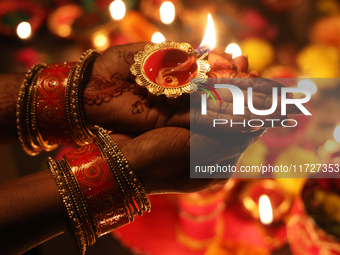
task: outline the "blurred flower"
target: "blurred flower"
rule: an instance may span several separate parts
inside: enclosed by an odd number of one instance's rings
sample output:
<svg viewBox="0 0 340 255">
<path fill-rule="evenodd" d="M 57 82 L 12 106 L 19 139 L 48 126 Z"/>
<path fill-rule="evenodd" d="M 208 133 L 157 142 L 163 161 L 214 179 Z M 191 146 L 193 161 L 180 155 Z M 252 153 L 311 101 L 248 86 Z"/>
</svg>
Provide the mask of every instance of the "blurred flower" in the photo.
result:
<svg viewBox="0 0 340 255">
<path fill-rule="evenodd" d="M 340 15 L 336 15 L 338 16 L 327 17 L 317 20 L 313 26 L 312 27 L 310 34 L 310 38 L 312 42 L 317 43 L 321 43 L 337 47 L 340 47 Z"/>
<path fill-rule="evenodd" d="M 251 70 L 255 70 L 259 72 L 261 72 L 262 71 L 272 63 L 274 59 L 274 49 L 272 45 L 268 42 L 262 39 L 258 38 L 250 38 L 242 41 L 241 46 L 242 52 L 243 54 L 248 56 L 249 64 L 249 69 Z"/>
<path fill-rule="evenodd" d="M 307 46 L 300 51 L 297 56 L 297 61 L 298 65 L 302 72 L 304 74 L 311 78 L 337 78 L 339 75 L 339 53 L 338 49 L 334 47 L 321 44 L 312 44 Z M 328 87 L 333 86 L 332 84 L 324 83 L 323 87 Z"/>
</svg>

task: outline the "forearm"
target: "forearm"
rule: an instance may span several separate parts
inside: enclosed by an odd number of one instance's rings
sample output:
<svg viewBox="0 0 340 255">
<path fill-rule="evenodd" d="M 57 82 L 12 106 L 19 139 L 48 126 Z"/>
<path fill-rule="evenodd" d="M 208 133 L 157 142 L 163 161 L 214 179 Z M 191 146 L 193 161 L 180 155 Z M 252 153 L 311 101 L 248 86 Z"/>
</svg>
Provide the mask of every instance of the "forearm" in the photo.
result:
<svg viewBox="0 0 340 255">
<path fill-rule="evenodd" d="M 49 239 L 64 232 L 66 228 L 67 214 L 58 191 L 55 181 L 50 172 L 47 170 L 34 174 L 0 185 L 0 199 L 1 203 L 0 212 L 0 245 L 2 254 L 20 254 Z"/>
<path fill-rule="evenodd" d="M 0 143 L 2 144 L 12 142 L 17 142 L 16 127 L 16 106 L 18 94 L 21 84 L 24 80 L 25 74 L 0 74 Z"/>
</svg>

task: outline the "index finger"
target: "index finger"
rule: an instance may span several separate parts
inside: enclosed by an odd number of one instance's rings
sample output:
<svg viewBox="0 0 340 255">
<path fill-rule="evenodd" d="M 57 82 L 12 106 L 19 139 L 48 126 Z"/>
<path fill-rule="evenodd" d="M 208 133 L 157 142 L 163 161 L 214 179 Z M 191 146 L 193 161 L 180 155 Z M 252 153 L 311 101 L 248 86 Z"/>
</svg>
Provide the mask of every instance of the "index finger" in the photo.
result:
<svg viewBox="0 0 340 255">
<path fill-rule="evenodd" d="M 231 84 L 236 86 L 242 90 L 246 90 L 249 88 L 253 88 L 253 91 L 265 94 L 270 95 L 272 94 L 273 88 L 278 88 L 278 95 L 281 95 L 281 88 L 284 88 L 285 86 L 275 81 L 264 78 L 259 78 L 255 75 L 251 73 L 247 74 L 248 73 L 239 72 L 232 70 L 217 70 L 209 72 L 208 85 L 213 86 L 216 84 Z M 287 97 L 293 97 L 293 93 L 287 93 Z"/>
</svg>

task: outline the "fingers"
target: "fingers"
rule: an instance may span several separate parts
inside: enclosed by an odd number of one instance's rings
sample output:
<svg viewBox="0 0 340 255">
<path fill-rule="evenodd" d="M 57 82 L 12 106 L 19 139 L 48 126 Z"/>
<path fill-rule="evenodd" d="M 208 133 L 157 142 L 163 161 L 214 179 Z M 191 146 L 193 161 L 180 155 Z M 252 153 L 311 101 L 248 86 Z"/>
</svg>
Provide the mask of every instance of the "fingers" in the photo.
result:
<svg viewBox="0 0 340 255">
<path fill-rule="evenodd" d="M 212 100 L 207 100 L 207 108 L 206 115 L 202 115 L 201 108 L 190 108 L 190 128 L 195 132 L 203 133 L 209 130 L 213 132 L 253 132 L 260 129 L 267 128 L 271 128 L 287 126 L 294 126 L 294 123 L 290 123 L 289 119 L 291 118 L 286 115 L 282 115 L 280 108 L 270 114 L 264 115 L 258 115 L 251 112 L 248 107 L 244 106 L 244 115 L 234 115 L 234 105 L 229 102 L 222 101 L 222 105 L 218 102 L 216 103 Z M 183 122 L 188 121 L 188 117 L 183 113 L 180 120 L 177 117 L 176 121 L 181 121 Z M 287 110 L 289 116 L 293 116 L 292 112 L 294 113 L 301 110 L 293 108 L 291 112 L 288 107 Z"/>
<path fill-rule="evenodd" d="M 221 56 L 211 53 L 209 55 L 208 61 L 212 70 L 235 70 L 238 68 L 233 63 L 226 58 L 224 58 Z"/>
<path fill-rule="evenodd" d="M 147 44 L 152 44 L 149 42 L 141 42 L 137 43 L 128 44 L 124 45 L 114 46 L 105 51 L 101 56 L 97 58 L 94 64 L 93 68 L 92 75 L 96 75 L 99 74 L 109 80 L 110 80 L 113 74 L 117 73 L 125 79 L 129 77 L 130 73 L 130 67 L 134 62 L 134 56 L 136 52 L 142 51 Z"/>
<path fill-rule="evenodd" d="M 219 134 L 210 132 L 204 135 L 195 133 L 191 135 L 190 140 L 190 163 L 191 167 L 199 166 L 204 165 L 214 165 L 218 162 L 236 157 L 245 151 L 247 147 L 258 139 L 264 134 L 265 130 L 261 130 L 250 133 L 235 133 L 231 134 L 229 133 Z"/>
<path fill-rule="evenodd" d="M 191 120 L 190 124 L 190 129 L 195 132 L 202 134 L 209 134 L 209 132 L 215 132 L 219 134 L 227 132 L 252 132 L 256 131 L 260 129 L 259 127 L 252 127 L 247 124 L 249 119 L 243 116 L 234 116 L 230 114 L 226 114 L 207 110 L 207 115 L 202 115 L 199 109 L 191 109 L 191 113 L 190 116 Z"/>
<path fill-rule="evenodd" d="M 168 127 L 181 127 L 185 128 L 190 129 L 190 109 L 188 108 L 184 108 L 177 111 L 166 121 L 165 126 Z"/>
<path fill-rule="evenodd" d="M 253 93 L 252 99 L 253 99 L 252 103 L 252 107 L 256 110 L 262 111 L 269 110 L 273 107 L 274 113 L 265 115 L 263 116 L 268 117 L 277 117 L 277 115 L 280 115 L 281 109 L 281 98 L 278 96 L 277 101 L 273 106 L 273 100 L 271 96 L 260 93 Z M 219 102 L 210 98 L 207 101 L 207 109 L 213 111 L 223 113 L 233 114 L 233 106 L 234 108 L 233 99 L 231 93 L 227 96 L 221 96 L 222 104 Z M 286 107 L 286 114 L 291 115 L 301 115 L 302 113 L 300 109 L 295 105 L 288 104 Z M 251 111 L 250 113 L 248 102 L 246 99 L 244 103 L 245 116 L 250 118 Z M 245 98 L 247 98 L 247 92 L 243 91 Z M 283 118 L 288 116 L 282 115 Z"/>
<path fill-rule="evenodd" d="M 274 97 L 275 101 L 273 103 L 273 96 L 267 94 L 256 92 L 252 92 L 250 96 L 251 96 L 251 106 L 257 110 L 270 110 L 273 106 L 276 111 L 281 109 L 281 96 Z M 227 103 L 229 104 L 234 102 L 234 98 L 232 92 L 228 89 L 216 89 L 216 93 L 212 92 L 211 91 L 213 98 L 209 97 L 207 101 L 208 110 L 211 110 L 217 112 L 224 112 L 220 109 Z M 286 110 L 286 114 L 291 115 L 301 115 L 302 113 L 300 109 L 294 104 L 285 104 Z M 201 95 L 206 92 L 200 91 L 191 96 L 191 107 L 200 107 L 201 103 Z M 248 90 L 242 90 L 244 105 L 249 107 Z M 216 94 L 218 94 L 222 102 L 218 102 Z M 233 109 L 233 104 L 231 104 L 229 109 Z M 241 100 L 238 96 L 235 100 Z"/>
<path fill-rule="evenodd" d="M 202 115 L 200 108 L 190 108 L 192 109 L 185 108 L 179 111 L 178 111 L 167 120 L 165 126 L 169 127 L 172 126 L 186 128 L 201 134 L 205 134 L 208 132 L 216 132 L 220 134 L 227 132 L 253 132 L 262 129 L 273 128 L 287 126 L 295 126 L 288 119 L 292 118 L 285 115 L 281 115 L 280 109 L 275 111 L 269 115 L 258 115 L 251 113 L 247 107 L 245 107 L 245 115 L 233 115 L 233 103 L 223 102 L 222 106 L 219 104 L 214 104 L 212 100 L 208 100 L 208 109 L 206 115 Z"/>
<path fill-rule="evenodd" d="M 224 171 L 219 172 L 217 171 L 209 175 L 210 178 L 214 178 L 214 184 L 226 183 L 232 176 L 234 174 L 233 170 L 228 170 L 230 171 L 222 172 Z M 240 156 L 240 155 L 237 156 L 220 162 L 217 164 L 221 167 L 223 167 L 226 169 L 233 169 L 233 166 L 236 166 L 237 163 Z"/>
<path fill-rule="evenodd" d="M 123 144 L 133 139 L 134 137 L 133 135 L 129 134 L 116 133 L 112 132 L 113 133 L 110 133 L 111 138 L 117 143 L 119 147 Z"/>
<path fill-rule="evenodd" d="M 216 132 L 220 133 L 231 132 L 253 132 L 262 128 L 258 127 L 252 127 L 248 125 L 248 122 L 252 116 L 248 110 L 248 117 L 244 116 L 233 116 L 231 111 L 229 110 L 230 108 L 226 106 L 226 110 L 222 113 L 218 111 L 212 111 L 208 110 L 206 115 L 201 115 L 201 109 L 196 108 L 190 109 L 186 108 L 181 110 L 177 112 L 168 119 L 165 126 L 170 127 L 181 127 L 189 129 L 194 132 L 202 134 L 206 134 L 208 132 Z M 280 122 L 278 120 L 274 121 L 265 121 L 265 117 L 261 116 L 257 119 L 263 120 L 263 128 L 275 127 L 279 126 Z M 253 125 L 260 125 L 261 123 L 257 122 Z M 278 117 L 275 117 L 274 114 L 272 118 L 278 119 Z"/>
<path fill-rule="evenodd" d="M 252 92 L 252 98 L 253 106 L 257 109 L 268 109 L 272 107 L 273 102 L 273 98 L 271 94 L 270 95 L 257 92 Z M 222 101 L 227 102 L 233 102 L 233 96 L 230 90 L 228 89 L 216 89 L 216 91 L 220 97 Z M 248 107 L 248 91 L 244 90 L 242 90 L 244 101 L 244 105 Z M 277 97 L 277 106 L 280 107 L 281 105 L 281 97 Z M 208 102 L 209 101 L 213 102 L 213 100 L 209 98 Z"/>
<path fill-rule="evenodd" d="M 285 86 L 275 81 L 263 78 L 259 78 L 253 73 L 246 73 L 223 69 L 224 70 L 214 70 L 209 72 L 209 79 L 208 81 L 209 85 L 214 87 L 215 84 L 230 84 L 234 85 L 243 90 L 247 90 L 250 86 L 254 92 L 259 92 L 265 94 L 271 95 L 274 88 L 278 88 L 278 95 L 281 95 L 281 88 Z M 287 97 L 293 97 L 293 93 L 287 93 Z"/>
</svg>

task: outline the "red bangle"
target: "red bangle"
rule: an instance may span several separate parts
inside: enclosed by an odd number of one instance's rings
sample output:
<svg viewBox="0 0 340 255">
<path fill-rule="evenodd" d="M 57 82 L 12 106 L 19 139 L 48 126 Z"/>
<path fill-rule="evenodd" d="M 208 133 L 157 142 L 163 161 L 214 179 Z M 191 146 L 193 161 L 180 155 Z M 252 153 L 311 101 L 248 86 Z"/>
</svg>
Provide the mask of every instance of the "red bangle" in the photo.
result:
<svg viewBox="0 0 340 255">
<path fill-rule="evenodd" d="M 44 140 L 52 144 L 75 143 L 69 129 L 67 119 L 65 115 L 65 95 L 68 77 L 69 73 L 76 62 L 69 63 L 63 62 L 65 63 L 56 63 L 48 65 L 43 71 L 38 81 L 38 84 L 36 98 L 36 114 L 39 128 Z"/>
<path fill-rule="evenodd" d="M 90 144 L 79 148 L 64 155 L 64 159 L 67 160 L 85 198 L 89 212 L 93 221 L 97 237 L 101 236 L 113 230 L 129 223 L 129 218 L 123 196 L 117 184 L 114 176 L 111 170 L 103 156 L 100 150 L 94 142 Z"/>
</svg>

